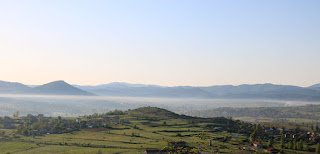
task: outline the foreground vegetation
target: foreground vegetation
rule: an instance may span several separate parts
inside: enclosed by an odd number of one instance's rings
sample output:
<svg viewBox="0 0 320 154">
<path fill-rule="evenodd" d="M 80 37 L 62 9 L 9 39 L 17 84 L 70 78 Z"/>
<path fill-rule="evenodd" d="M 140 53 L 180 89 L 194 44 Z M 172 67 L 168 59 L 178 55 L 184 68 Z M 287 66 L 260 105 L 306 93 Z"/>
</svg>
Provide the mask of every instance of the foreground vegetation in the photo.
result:
<svg viewBox="0 0 320 154">
<path fill-rule="evenodd" d="M 0 153 L 108 153 L 142 153 L 146 150 L 153 149 L 166 152 L 187 153 L 217 152 L 224 153 L 241 153 L 264 152 L 265 149 L 272 148 L 276 149 L 284 153 L 291 153 L 295 152 L 304 153 L 315 152 L 319 149 L 317 144 L 320 140 L 318 133 L 315 128 L 284 124 L 280 125 L 274 123 L 252 124 L 229 118 L 218 117 L 214 118 L 199 118 L 181 115 L 159 108 L 149 107 L 144 107 L 133 110 L 129 110 L 125 112 L 117 110 L 103 114 L 95 114 L 76 118 L 50 117 L 44 117 L 43 115 L 20 117 L 2 117 L 0 123 L 1 131 L 1 136 Z M 259 146 L 252 144 L 259 142 Z"/>
</svg>

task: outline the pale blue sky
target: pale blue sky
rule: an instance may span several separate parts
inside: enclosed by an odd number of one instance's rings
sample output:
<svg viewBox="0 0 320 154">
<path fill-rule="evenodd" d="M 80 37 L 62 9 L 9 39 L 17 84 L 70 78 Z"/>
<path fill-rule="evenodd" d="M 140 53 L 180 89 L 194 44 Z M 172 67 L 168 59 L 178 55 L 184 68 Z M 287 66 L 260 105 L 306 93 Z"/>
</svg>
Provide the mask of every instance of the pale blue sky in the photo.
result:
<svg viewBox="0 0 320 154">
<path fill-rule="evenodd" d="M 55 80 L 64 80 L 73 84 L 92 85 L 113 82 L 122 82 L 152 84 L 170 86 L 185 85 L 200 86 L 230 84 L 236 85 L 246 83 L 252 84 L 259 83 L 291 84 L 302 86 L 307 86 L 320 82 L 320 0 L 314 0 L 222 0 L 195 0 L 191 1 L 183 0 L 121 0 L 105 1 L 57 0 L 53 1 L 33 0 L 0 0 L 0 80 L 24 82 L 26 84 L 41 84 Z"/>
</svg>

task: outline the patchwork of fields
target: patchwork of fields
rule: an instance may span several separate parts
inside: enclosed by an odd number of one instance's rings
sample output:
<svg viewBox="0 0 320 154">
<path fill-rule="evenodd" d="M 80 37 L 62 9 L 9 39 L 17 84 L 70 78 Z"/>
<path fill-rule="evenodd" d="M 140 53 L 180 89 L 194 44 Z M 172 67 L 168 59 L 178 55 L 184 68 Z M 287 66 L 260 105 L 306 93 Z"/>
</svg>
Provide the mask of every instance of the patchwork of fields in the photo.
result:
<svg viewBox="0 0 320 154">
<path fill-rule="evenodd" d="M 217 149 L 221 152 L 240 152 L 238 142 L 247 137 L 240 135 L 240 138 L 233 138 L 228 142 L 224 142 L 220 140 L 214 140 L 216 138 L 222 138 L 233 135 L 217 129 L 213 129 L 212 127 L 221 128 L 224 124 L 208 120 L 201 121 L 197 119 L 175 118 L 165 115 L 166 113 L 159 115 L 158 117 L 150 114 L 133 114 L 121 115 L 119 116 L 129 122 L 118 124 L 120 123 L 111 124 L 106 128 L 88 128 L 61 134 L 47 134 L 39 136 L 24 136 L 15 134 L 11 129 L 6 129 L 8 136 L 1 138 L 0 153 L 15 153 L 20 154 L 49 153 L 133 153 L 141 153 L 146 149 L 165 149 L 170 141 L 182 141 L 186 142 L 188 148 L 197 151 L 204 151 L 211 152 Z M 213 142 L 213 146 L 208 146 L 211 139 Z"/>
</svg>

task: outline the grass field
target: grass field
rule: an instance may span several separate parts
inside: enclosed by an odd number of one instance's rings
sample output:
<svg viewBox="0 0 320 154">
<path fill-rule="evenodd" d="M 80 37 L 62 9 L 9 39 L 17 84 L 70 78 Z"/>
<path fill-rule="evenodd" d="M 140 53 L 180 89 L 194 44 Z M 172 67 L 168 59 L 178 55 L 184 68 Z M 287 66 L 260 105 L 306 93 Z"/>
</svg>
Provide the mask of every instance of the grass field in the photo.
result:
<svg viewBox="0 0 320 154">
<path fill-rule="evenodd" d="M 168 142 L 176 141 L 182 141 L 186 142 L 187 148 L 192 150 L 203 152 L 213 152 L 218 149 L 220 153 L 253 153 L 253 151 L 247 151 L 239 150 L 240 147 L 250 147 L 248 140 L 248 135 L 236 133 L 240 136 L 237 138 L 232 138 L 226 141 L 225 139 L 232 136 L 232 133 L 227 133 L 226 128 L 232 128 L 233 124 L 225 127 L 227 123 L 232 122 L 232 120 L 224 118 L 197 118 L 178 115 L 168 111 L 164 111 L 159 109 L 153 110 L 153 108 L 147 108 L 144 110 L 140 109 L 129 111 L 125 114 L 121 115 L 109 115 L 109 117 L 119 117 L 127 122 L 119 123 L 109 123 L 108 127 L 92 128 L 88 128 L 61 134 L 47 134 L 39 136 L 25 136 L 16 134 L 14 129 L 0 129 L 5 132 L 6 136 L 0 137 L 0 154 L 45 154 L 50 153 L 73 154 L 110 153 L 142 153 L 146 149 L 161 149 L 168 148 Z M 295 151 L 285 150 L 286 153 L 292 153 Z M 279 143 L 275 143 L 275 147 L 279 148 Z M 212 146 L 208 145 L 212 140 Z M 82 120 L 86 120 L 84 116 Z M 224 127 L 226 129 L 219 129 Z"/>
<path fill-rule="evenodd" d="M 209 146 L 209 141 L 216 137 L 223 137 L 232 135 L 225 132 L 215 132 L 211 129 L 206 129 L 200 126 L 203 125 L 210 124 L 219 126 L 219 124 L 206 122 L 195 125 L 194 124 L 190 124 L 188 120 L 178 119 L 169 119 L 152 121 L 140 119 L 134 119 L 130 118 L 130 123 L 120 124 L 113 124 L 110 129 L 101 128 L 87 129 L 83 129 L 79 131 L 74 131 L 69 133 L 42 135 L 44 136 L 27 137 L 21 136 L 14 138 L 2 138 L 2 141 L 0 145 L 0 153 L 79 153 L 98 153 L 99 149 L 103 153 L 142 153 L 145 149 L 152 148 L 162 149 L 166 146 L 168 141 L 183 141 L 187 142 L 187 146 L 201 149 L 201 151 L 213 151 L 214 148 L 219 147 L 227 147 L 225 148 L 220 148 L 222 152 L 236 152 L 239 146 L 235 143 L 225 143 L 218 141 L 214 141 L 214 146 Z M 206 139 L 202 139 L 196 136 L 205 131 L 207 137 Z M 7 139 L 11 141 L 3 142 Z M 243 135 L 242 138 L 246 138 Z"/>
</svg>

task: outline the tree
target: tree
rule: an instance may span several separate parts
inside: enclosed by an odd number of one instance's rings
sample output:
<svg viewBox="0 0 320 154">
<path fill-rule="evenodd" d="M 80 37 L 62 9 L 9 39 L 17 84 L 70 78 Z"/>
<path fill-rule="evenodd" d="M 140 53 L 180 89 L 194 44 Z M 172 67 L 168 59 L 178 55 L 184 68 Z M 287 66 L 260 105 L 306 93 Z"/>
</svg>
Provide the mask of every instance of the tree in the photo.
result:
<svg viewBox="0 0 320 154">
<path fill-rule="evenodd" d="M 62 119 L 62 117 L 60 116 L 58 116 L 58 123 L 60 123 Z"/>
<path fill-rule="evenodd" d="M 269 140 L 267 146 L 270 147 L 274 146 L 273 145 L 273 138 L 272 138 L 270 139 Z"/>
<path fill-rule="evenodd" d="M 18 117 L 20 113 L 20 111 L 16 111 L 13 115 L 13 117 Z"/>
<path fill-rule="evenodd" d="M 250 136 L 250 140 L 251 142 L 255 141 L 256 135 L 256 131 L 254 131 Z"/>
<path fill-rule="evenodd" d="M 0 136 L 5 136 L 5 131 L 0 131 Z"/>
<path fill-rule="evenodd" d="M 280 142 L 281 148 L 284 148 L 284 143 L 285 145 L 284 140 L 284 135 L 282 133 L 281 137 L 281 141 Z"/>
<path fill-rule="evenodd" d="M 299 150 L 303 150 L 303 141 L 301 139 L 299 142 L 299 148 L 298 146 Z"/>
<path fill-rule="evenodd" d="M 289 149 L 293 149 L 293 142 L 291 140 L 289 143 Z"/>
<path fill-rule="evenodd" d="M 262 128 L 260 124 L 257 124 L 256 126 L 256 130 L 258 133 L 261 129 L 262 131 Z"/>
<path fill-rule="evenodd" d="M 293 143 L 293 149 L 296 150 L 297 150 L 297 143 L 296 138 Z"/>
<path fill-rule="evenodd" d="M 121 119 L 119 122 L 119 124 L 123 124 L 124 123 L 124 119 Z"/>
<path fill-rule="evenodd" d="M 316 153 L 319 154 L 320 154 L 320 143 L 318 141 L 316 148 Z"/>
<path fill-rule="evenodd" d="M 262 141 L 260 137 L 259 136 L 257 140 L 262 146 Z"/>
<path fill-rule="evenodd" d="M 24 129 L 22 133 L 23 133 L 23 135 L 27 136 L 29 133 L 27 129 Z"/>
<path fill-rule="evenodd" d="M 283 135 L 283 128 L 280 132 L 280 135 Z"/>
</svg>

